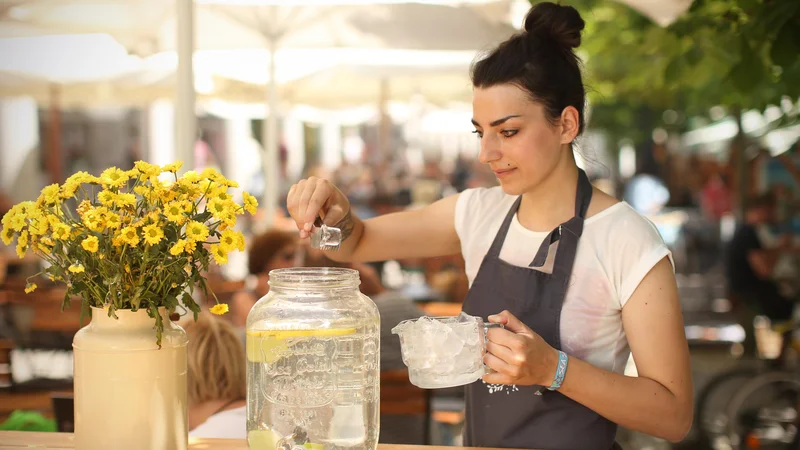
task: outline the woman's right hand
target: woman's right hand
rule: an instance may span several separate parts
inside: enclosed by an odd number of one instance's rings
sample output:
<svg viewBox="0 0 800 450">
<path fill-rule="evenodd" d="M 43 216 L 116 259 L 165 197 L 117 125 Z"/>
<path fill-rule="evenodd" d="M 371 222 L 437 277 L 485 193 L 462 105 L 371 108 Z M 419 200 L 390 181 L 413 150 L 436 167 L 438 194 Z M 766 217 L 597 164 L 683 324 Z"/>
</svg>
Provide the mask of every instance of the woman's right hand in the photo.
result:
<svg viewBox="0 0 800 450">
<path fill-rule="evenodd" d="M 328 225 L 335 225 L 345 218 L 350 209 L 350 203 L 346 196 L 328 180 L 315 177 L 311 177 L 300 181 L 290 188 L 287 199 L 287 207 L 292 219 L 296 222 L 301 238 L 309 238 L 313 223 L 318 215 L 322 218 L 324 223 Z"/>
</svg>

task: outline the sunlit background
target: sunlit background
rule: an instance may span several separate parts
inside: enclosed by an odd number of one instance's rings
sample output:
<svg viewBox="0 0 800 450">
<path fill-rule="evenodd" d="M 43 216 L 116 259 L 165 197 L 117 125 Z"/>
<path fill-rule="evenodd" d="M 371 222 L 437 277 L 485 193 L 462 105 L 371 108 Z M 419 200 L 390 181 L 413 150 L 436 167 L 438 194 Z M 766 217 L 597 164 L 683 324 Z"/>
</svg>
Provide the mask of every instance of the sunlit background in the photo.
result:
<svg viewBox="0 0 800 450">
<path fill-rule="evenodd" d="M 294 229 L 283 204 L 290 185 L 311 174 L 333 179 L 348 195 L 362 217 L 424 205 L 467 188 L 494 185 L 494 174 L 477 162 L 478 142 L 472 132 L 470 63 L 518 30 L 532 2 L 525 0 L 334 1 L 312 0 L 0 0 L 0 216 L 14 203 L 37 198 L 41 188 L 83 170 L 96 175 L 110 165 L 129 170 L 138 159 L 160 164 L 183 160 L 183 170 L 215 168 L 260 199 L 259 214 L 239 226 L 248 239 L 269 229 Z M 760 364 L 740 357 L 745 331 L 734 316 L 726 288 L 723 250 L 747 201 L 753 194 L 773 191 L 779 196 L 780 225 L 763 231 L 767 243 L 787 232 L 800 243 L 800 3 L 795 0 L 564 0 L 579 9 L 587 23 L 580 49 L 589 97 L 587 130 L 579 142 L 579 161 L 597 187 L 630 203 L 654 222 L 674 254 L 687 334 L 691 343 L 696 389 L 700 393 L 712 378 L 731 369 Z M 50 394 L 71 389 L 71 337 L 78 328 L 79 311 L 60 313 L 59 286 L 44 284 L 33 298 L 22 295 L 26 277 L 39 271 L 36 257 L 17 259 L 12 247 L 0 247 L 0 353 L 0 424 L 19 409 L 58 419 Z M 457 314 L 465 292 L 463 261 L 456 257 L 438 261 L 394 261 L 376 266 L 385 287 L 406 293 L 422 313 Z M 429 443 L 457 446 L 463 421 L 460 392 L 442 392 L 426 398 L 431 404 Z M 208 276 L 221 296 L 253 285 L 245 252 L 230 256 L 230 264 Z M 732 448 L 714 435 L 714 424 L 702 423 L 723 407 L 713 404 L 678 448 Z M 788 255 L 774 275 L 797 297 L 798 259 Z M 624 448 L 671 448 L 666 442 L 621 430 Z M 759 349 L 763 359 L 775 353 L 777 335 L 761 320 Z M 426 434 L 399 433 L 409 443 L 423 443 Z"/>
</svg>

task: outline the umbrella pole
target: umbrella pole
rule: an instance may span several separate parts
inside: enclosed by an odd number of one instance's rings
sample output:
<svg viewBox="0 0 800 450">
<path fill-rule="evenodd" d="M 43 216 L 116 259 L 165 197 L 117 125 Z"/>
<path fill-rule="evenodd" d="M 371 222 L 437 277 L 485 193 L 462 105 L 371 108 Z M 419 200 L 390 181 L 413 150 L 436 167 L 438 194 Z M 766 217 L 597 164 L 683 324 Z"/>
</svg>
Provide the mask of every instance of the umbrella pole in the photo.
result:
<svg viewBox="0 0 800 450">
<path fill-rule="evenodd" d="M 277 83 L 275 73 L 277 43 L 275 38 L 270 38 L 269 80 L 267 96 L 267 109 L 262 136 L 265 152 L 262 161 L 264 177 L 264 187 L 263 202 L 265 215 L 264 224 L 268 229 L 274 224 L 278 201 L 279 190 L 278 169 L 279 164 L 277 126 L 278 100 Z"/>
<path fill-rule="evenodd" d="M 175 157 L 184 163 L 182 171 L 194 169 L 194 145 L 197 137 L 195 107 L 195 95 L 193 69 L 194 31 L 194 11 L 193 0 L 177 0 L 177 25 L 178 59 L 176 93 L 175 124 Z"/>
</svg>

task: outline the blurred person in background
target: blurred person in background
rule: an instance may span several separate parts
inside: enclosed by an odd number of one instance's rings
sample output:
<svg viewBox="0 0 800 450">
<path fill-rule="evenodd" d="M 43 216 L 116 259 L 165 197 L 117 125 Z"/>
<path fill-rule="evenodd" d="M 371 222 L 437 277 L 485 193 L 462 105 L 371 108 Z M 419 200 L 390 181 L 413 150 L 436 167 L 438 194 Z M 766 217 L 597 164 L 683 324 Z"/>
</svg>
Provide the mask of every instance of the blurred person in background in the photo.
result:
<svg viewBox="0 0 800 450">
<path fill-rule="evenodd" d="M 791 320 L 795 302 L 781 294 L 778 284 L 772 277 L 776 264 L 783 253 L 791 250 L 791 244 L 786 238 L 780 239 L 781 245 L 775 248 L 766 247 L 760 236 L 759 228 L 775 224 L 776 203 L 774 195 L 768 193 L 755 198 L 749 202 L 745 213 L 744 220 L 737 228 L 727 247 L 726 256 L 726 271 L 729 293 L 734 300 L 736 313 L 746 333 L 744 348 L 746 356 L 755 356 L 756 350 L 753 321 L 755 315 L 765 315 L 774 323 Z M 784 348 L 791 343 L 789 339 L 784 339 Z"/>
<path fill-rule="evenodd" d="M 270 270 L 293 267 L 298 265 L 299 247 L 299 240 L 296 233 L 277 229 L 272 229 L 254 237 L 248 250 L 248 269 L 249 275 L 248 288 L 234 294 L 230 304 L 231 313 L 230 319 L 234 325 L 243 332 L 246 325 L 246 320 L 251 308 L 258 300 L 269 292 L 269 274 Z"/>
<path fill-rule="evenodd" d="M 501 186 L 489 189 L 470 189 L 423 207 L 363 221 L 354 214 L 346 196 L 326 179 L 303 179 L 291 189 L 286 203 L 303 239 L 308 237 L 313 219 L 321 213 L 326 223 L 342 228 L 344 240 L 339 250 L 327 255 L 341 261 L 366 261 L 463 255 L 471 287 L 463 306 L 464 312 L 506 326 L 489 330 L 485 364 L 494 371 L 466 387 L 464 446 L 489 447 L 568 449 L 614 449 L 617 425 L 675 442 L 682 440 L 692 425 L 693 393 L 689 355 L 670 253 L 654 225 L 628 205 L 593 188 L 576 163 L 573 144 L 584 128 L 586 100 L 579 61 L 574 51 L 580 44 L 584 22 L 575 8 L 541 1 L 529 10 L 523 32 L 515 34 L 473 65 L 473 124 L 480 143 L 479 160 L 493 171 Z M 638 377 L 624 376 L 624 369 L 631 353 L 636 362 Z"/>
<path fill-rule="evenodd" d="M 204 312 L 199 315 L 197 321 L 187 321 L 184 327 L 189 340 L 187 352 L 188 425 L 190 430 L 189 435 L 193 437 L 242 439 L 246 439 L 246 373 L 245 350 L 243 344 L 230 323 L 222 319 Z"/>
</svg>

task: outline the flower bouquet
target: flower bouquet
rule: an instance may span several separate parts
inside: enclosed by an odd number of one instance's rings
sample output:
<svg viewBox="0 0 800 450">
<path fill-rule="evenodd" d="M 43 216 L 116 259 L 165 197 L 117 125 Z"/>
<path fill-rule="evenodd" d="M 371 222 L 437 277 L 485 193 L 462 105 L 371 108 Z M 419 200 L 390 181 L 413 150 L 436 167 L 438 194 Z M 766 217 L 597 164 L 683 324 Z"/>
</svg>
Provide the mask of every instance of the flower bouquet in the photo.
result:
<svg viewBox="0 0 800 450">
<path fill-rule="evenodd" d="M 2 219 L 2 240 L 7 246 L 16 238 L 16 251 L 21 259 L 30 250 L 49 264 L 43 271 L 51 280 L 65 283 L 67 288 L 62 307 L 68 307 L 72 296 L 81 297 L 83 311 L 90 311 L 91 307 L 107 309 L 108 316 L 114 318 L 119 310 L 145 310 L 155 324 L 157 344 L 160 348 L 164 325 L 159 307 L 172 314 L 179 305 L 179 301 L 197 317 L 200 308 L 191 295 L 195 287 L 200 287 L 209 297 L 209 288 L 203 273 L 207 271 L 212 258 L 218 264 L 226 264 L 229 251 L 244 250 L 244 236 L 234 229 L 238 216 L 246 212 L 255 214 L 257 200 L 245 191 L 242 205 L 235 202 L 228 189 L 238 187 L 237 183 L 227 179 L 214 169 L 206 169 L 200 173 L 189 171 L 179 177 L 180 161 L 161 167 L 138 160 L 132 170 L 124 171 L 112 166 L 97 177 L 81 171 L 73 175 L 62 185 L 53 184 L 44 188 L 37 200 L 18 203 Z M 227 304 L 219 303 L 214 294 L 215 304 L 209 311 L 220 315 L 228 311 Z M 30 293 L 38 287 L 30 281 L 25 290 Z"/>
</svg>

